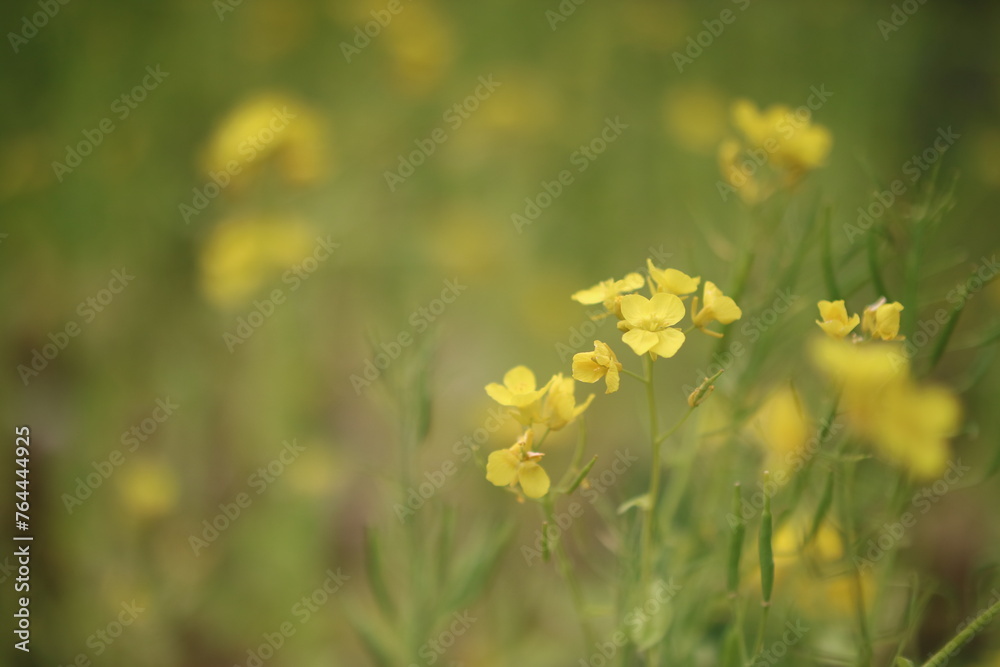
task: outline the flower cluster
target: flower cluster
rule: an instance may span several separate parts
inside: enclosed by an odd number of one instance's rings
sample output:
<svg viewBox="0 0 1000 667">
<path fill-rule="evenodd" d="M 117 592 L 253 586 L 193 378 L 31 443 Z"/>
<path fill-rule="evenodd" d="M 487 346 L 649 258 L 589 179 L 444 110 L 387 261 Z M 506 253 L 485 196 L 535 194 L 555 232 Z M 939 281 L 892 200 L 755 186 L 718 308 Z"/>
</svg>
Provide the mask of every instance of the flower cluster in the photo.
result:
<svg viewBox="0 0 1000 667">
<path fill-rule="evenodd" d="M 737 100 L 732 109 L 733 124 L 743 136 L 743 140 L 729 139 L 720 144 L 718 156 L 720 169 L 729 187 L 734 189 L 746 203 L 757 203 L 764 200 L 780 187 L 791 187 L 808 172 L 823 165 L 832 147 L 832 135 L 826 127 L 812 124 L 808 114 L 801 110 L 794 112 L 784 105 L 775 105 L 761 111 L 749 100 Z M 777 182 L 768 182 L 760 169 L 766 163 Z"/>
<path fill-rule="evenodd" d="M 830 337 L 817 341 L 812 350 L 815 363 L 840 389 L 840 403 L 845 420 L 859 436 L 872 443 L 883 457 L 908 469 L 914 477 L 928 479 L 943 472 L 948 462 L 948 438 L 957 432 L 960 416 L 959 404 L 952 392 L 943 388 L 918 384 L 911 376 L 908 359 L 893 341 L 903 340 L 899 335 L 899 314 L 904 306 L 882 299 L 865 309 L 863 316 L 855 315 L 848 317 L 843 301 L 820 301 L 818 305 L 823 319 L 817 323 Z M 850 341 L 844 339 L 860 322 L 868 341 L 855 333 Z"/>
<path fill-rule="evenodd" d="M 572 378 L 557 374 L 539 388 L 534 373 L 525 366 L 517 366 L 506 373 L 502 383 L 491 383 L 485 387 L 487 394 L 510 412 L 526 429 L 514 446 L 490 453 L 487 466 L 487 480 L 498 486 L 519 487 L 525 496 L 538 499 L 548 493 L 550 482 L 547 474 L 539 463 L 544 453 L 531 451 L 535 425 L 545 429 L 537 448 L 550 431 L 560 430 L 572 422 L 588 408 L 595 395 L 591 395 L 582 403 L 577 405 L 574 393 L 574 381 L 594 383 L 604 380 L 607 394 L 619 391 L 623 366 L 611 346 L 600 340 L 594 340 L 594 350 L 573 355 Z M 701 277 L 692 277 L 674 268 L 660 269 L 647 259 L 648 277 L 633 272 L 620 279 L 609 279 L 571 295 L 572 299 L 584 305 L 603 305 L 605 312 L 601 317 L 614 316 L 623 341 L 638 357 L 648 355 L 651 361 L 661 357 L 673 357 L 686 341 L 686 333 L 675 326 L 689 314 L 685 302 L 701 285 Z M 713 283 L 706 280 L 701 296 L 694 295 L 690 303 L 691 330 L 697 329 L 715 338 L 723 335 L 708 328 L 712 323 L 729 324 L 743 316 L 740 308 Z M 644 287 L 648 288 L 650 296 L 634 293 Z"/>
</svg>

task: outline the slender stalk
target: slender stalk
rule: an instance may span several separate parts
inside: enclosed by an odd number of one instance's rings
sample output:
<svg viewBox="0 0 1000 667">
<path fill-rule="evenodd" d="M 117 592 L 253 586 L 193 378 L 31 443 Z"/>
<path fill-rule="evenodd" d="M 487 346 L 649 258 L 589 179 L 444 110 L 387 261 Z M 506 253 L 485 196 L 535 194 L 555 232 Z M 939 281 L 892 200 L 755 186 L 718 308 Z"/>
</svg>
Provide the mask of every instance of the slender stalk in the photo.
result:
<svg viewBox="0 0 1000 667">
<path fill-rule="evenodd" d="M 969 641 L 980 631 L 991 622 L 994 617 L 1000 610 L 1000 599 L 975 619 L 925 663 L 921 667 L 939 667 L 947 663 L 950 659 L 963 645 Z"/>
<path fill-rule="evenodd" d="M 589 651 L 596 641 L 594 636 L 586 619 L 582 589 L 567 556 L 561 540 L 557 537 L 554 541 L 554 551 L 560 572 L 569 587 L 574 608 L 578 617 L 585 646 L 585 651 Z M 548 525 L 555 525 L 553 502 L 551 493 L 544 498 L 543 509 Z M 548 540 L 547 533 L 543 539 Z"/>
<path fill-rule="evenodd" d="M 640 581 L 644 592 L 649 581 L 651 572 L 652 550 L 652 535 L 658 501 L 661 470 L 660 450 L 657 434 L 659 429 L 656 405 L 653 372 L 653 361 L 651 357 L 646 355 L 646 393 L 650 419 L 651 467 L 649 493 L 649 506 L 644 515 L 641 543 L 641 556 Z"/>
<path fill-rule="evenodd" d="M 861 642 L 860 651 L 858 657 L 858 665 L 862 667 L 870 665 L 873 654 L 873 646 L 872 639 L 868 624 L 863 584 L 861 573 L 856 561 L 852 558 L 851 572 L 854 591 L 855 610 Z M 853 510 L 849 503 L 853 497 L 853 480 L 854 464 L 848 463 L 843 466 L 843 487 L 840 495 L 842 518 L 847 536 L 847 540 L 851 553 L 856 547 L 857 538 Z"/>
</svg>

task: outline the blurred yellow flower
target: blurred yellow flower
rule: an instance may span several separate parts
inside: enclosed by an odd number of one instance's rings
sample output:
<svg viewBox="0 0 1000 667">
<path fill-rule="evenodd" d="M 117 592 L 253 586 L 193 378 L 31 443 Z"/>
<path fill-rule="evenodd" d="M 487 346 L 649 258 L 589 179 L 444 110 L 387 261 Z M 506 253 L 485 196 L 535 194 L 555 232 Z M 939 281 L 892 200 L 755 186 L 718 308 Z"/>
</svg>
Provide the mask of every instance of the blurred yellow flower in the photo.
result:
<svg viewBox="0 0 1000 667">
<path fill-rule="evenodd" d="M 884 297 L 865 309 L 862 324 L 862 330 L 872 338 L 888 341 L 902 340 L 904 338 L 898 335 L 900 324 L 900 312 L 905 308 L 898 302 L 887 303 Z"/>
<path fill-rule="evenodd" d="M 699 309 L 698 296 L 694 297 L 691 308 L 693 325 L 705 333 L 720 338 L 723 335 L 705 328 L 715 320 L 724 325 L 730 324 L 742 317 L 742 311 L 731 297 L 725 296 L 721 290 L 711 281 L 706 281 L 703 292 L 703 306 Z"/>
<path fill-rule="evenodd" d="M 634 291 L 641 288 L 646 282 L 640 273 L 630 273 L 620 280 L 609 279 L 587 289 L 578 291 L 569 298 L 584 305 L 591 305 L 602 303 L 609 312 L 614 312 L 619 309 L 617 305 L 618 298 L 621 294 Z"/>
<path fill-rule="evenodd" d="M 802 106 L 794 112 L 788 106 L 774 105 L 761 112 L 751 101 L 743 99 L 735 102 L 732 111 L 733 122 L 753 148 L 764 149 L 776 165 L 795 171 L 807 171 L 821 166 L 832 148 L 832 134 L 824 126 L 812 124 L 809 110 Z"/>
<path fill-rule="evenodd" d="M 305 224 L 292 220 L 229 219 L 213 229 L 200 254 L 201 285 L 208 299 L 221 308 L 229 308 L 241 305 L 278 272 L 288 269 L 300 261 L 311 251 L 314 241 L 311 231 Z"/>
<path fill-rule="evenodd" d="M 754 176 L 756 169 L 744 168 L 744 164 L 741 160 L 744 156 L 744 146 L 736 140 L 729 139 L 722 142 L 719 147 L 718 156 L 719 169 L 729 186 L 736 190 L 742 200 L 749 204 L 754 204 L 764 199 L 761 186 Z"/>
<path fill-rule="evenodd" d="M 141 518 L 151 518 L 161 516 L 168 513 L 175 507 L 178 494 L 176 478 L 169 467 L 158 461 L 140 459 L 129 463 L 123 470 L 120 489 L 124 508 L 130 513 Z"/>
<path fill-rule="evenodd" d="M 514 486 L 519 484 L 525 495 L 531 498 L 540 498 L 548 492 L 550 485 L 550 480 L 546 472 L 538 463 L 545 454 L 530 451 L 534 433 L 529 429 L 522 436 L 511 448 L 494 451 L 489 455 L 487 465 L 487 480 L 497 486 Z"/>
<path fill-rule="evenodd" d="M 960 405 L 951 391 L 940 387 L 919 385 L 910 377 L 908 360 L 897 346 L 883 343 L 852 344 L 827 338 L 815 342 L 812 353 L 815 364 L 840 388 L 843 413 L 847 422 L 856 433 L 871 442 L 881 456 L 907 469 L 917 478 L 926 479 L 935 477 L 945 470 L 949 456 L 948 438 L 957 432 L 961 414 Z"/>
<path fill-rule="evenodd" d="M 426 4 L 408 3 L 405 8 L 384 33 L 387 48 L 392 64 L 394 80 L 404 93 L 423 96 L 442 81 L 453 63 L 455 52 L 453 31 L 441 12 Z"/>
<path fill-rule="evenodd" d="M 651 259 L 647 258 L 647 268 L 651 279 L 655 285 L 655 289 L 650 289 L 654 293 L 665 293 L 674 294 L 682 297 L 696 291 L 700 283 L 700 277 L 691 277 L 680 271 L 672 268 L 660 269 L 654 265 Z"/>
<path fill-rule="evenodd" d="M 574 392 L 575 383 L 572 377 L 564 378 L 562 374 L 555 374 L 548 384 L 549 390 L 542 404 L 538 418 L 537 423 L 545 424 L 549 429 L 555 431 L 561 429 L 570 423 L 587 409 L 595 397 L 592 393 L 580 406 L 576 404 Z"/>
<path fill-rule="evenodd" d="M 804 410 L 798 394 L 792 387 L 785 385 L 771 393 L 751 421 L 755 430 L 755 434 L 767 456 L 765 467 L 773 473 L 786 470 L 790 461 L 794 460 L 803 449 L 811 433 L 810 420 Z"/>
<path fill-rule="evenodd" d="M 663 96 L 662 112 L 667 131 L 678 144 L 690 151 L 702 153 L 710 153 L 723 137 L 727 128 L 727 111 L 724 99 L 716 89 L 701 84 L 676 86 Z"/>
<path fill-rule="evenodd" d="M 597 340 L 594 344 L 594 351 L 575 354 L 573 358 L 573 377 L 581 382 L 594 383 L 604 377 L 606 384 L 606 394 L 614 393 L 619 389 L 622 364 L 618 361 L 614 352 L 607 344 Z"/>
<path fill-rule="evenodd" d="M 625 326 L 629 328 L 623 335 L 622 340 L 638 355 L 643 355 L 650 351 L 654 356 L 673 357 L 686 340 L 682 330 L 671 327 L 685 317 L 684 303 L 675 294 L 659 293 L 650 298 L 634 294 L 621 297 L 621 310 Z"/>
<path fill-rule="evenodd" d="M 856 314 L 848 317 L 844 300 L 839 300 L 833 302 L 822 300 L 818 302 L 818 306 L 822 320 L 816 322 L 825 333 L 833 338 L 842 339 L 854 329 L 860 323 L 860 317 Z"/>
</svg>

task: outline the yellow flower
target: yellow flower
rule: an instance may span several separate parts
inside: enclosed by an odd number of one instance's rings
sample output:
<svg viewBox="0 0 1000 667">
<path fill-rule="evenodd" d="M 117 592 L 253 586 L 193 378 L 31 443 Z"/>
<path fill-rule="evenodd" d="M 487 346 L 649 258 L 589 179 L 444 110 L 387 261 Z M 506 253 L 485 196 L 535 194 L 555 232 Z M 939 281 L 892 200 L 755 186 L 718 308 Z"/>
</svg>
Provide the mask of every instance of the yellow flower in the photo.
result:
<svg viewBox="0 0 1000 667">
<path fill-rule="evenodd" d="M 583 404 L 577 405 L 575 401 L 574 389 L 575 383 L 572 377 L 565 379 L 561 373 L 554 375 L 549 384 L 549 390 L 541 407 L 537 422 L 545 424 L 553 431 L 561 429 L 567 425 L 586 410 L 595 397 L 592 393 Z"/>
<path fill-rule="evenodd" d="M 209 299 L 219 307 L 230 308 L 242 305 L 271 277 L 295 265 L 310 253 L 314 239 L 307 226 L 297 221 L 238 219 L 223 221 L 213 229 L 201 253 L 200 264 L 202 288 Z"/>
<path fill-rule="evenodd" d="M 941 474 L 946 468 L 949 455 L 948 438 L 957 432 L 961 416 L 960 405 L 951 391 L 940 387 L 919 385 L 910 377 L 908 361 L 898 347 L 881 343 L 854 345 L 841 341 L 825 339 L 816 342 L 812 350 L 814 362 L 841 389 L 841 404 L 845 420 L 857 434 L 872 443 L 882 457 L 909 470 L 916 478 L 929 479 Z"/>
<path fill-rule="evenodd" d="M 721 338 L 722 334 L 710 331 L 705 328 L 714 321 L 726 325 L 741 318 L 742 312 L 733 299 L 724 295 L 712 281 L 706 281 L 703 294 L 704 305 L 698 310 L 699 301 L 697 296 L 693 299 L 692 308 L 692 321 L 695 327 L 710 335 Z"/>
<path fill-rule="evenodd" d="M 630 329 L 623 334 L 622 340 L 639 356 L 651 352 L 654 356 L 673 357 L 685 341 L 685 336 L 679 329 L 671 327 L 684 317 L 685 309 L 682 301 L 675 294 L 659 293 L 649 299 L 640 295 L 628 295 L 621 298 L 621 310 L 625 325 Z"/>
<path fill-rule="evenodd" d="M 554 378 L 541 388 L 536 388 L 536 378 L 532 371 L 524 366 L 517 366 L 506 373 L 503 380 L 503 385 L 496 383 L 490 383 L 485 388 L 487 394 L 501 405 L 513 408 L 512 414 L 522 424 L 529 425 L 538 420 L 538 413 L 541 399 L 552 383 Z"/>
<path fill-rule="evenodd" d="M 651 292 L 656 293 L 663 292 L 680 296 L 689 294 L 697 290 L 700 282 L 700 277 L 691 277 L 677 269 L 660 269 L 655 266 L 651 259 L 647 259 L 647 266 L 649 274 L 656 287 Z"/>
<path fill-rule="evenodd" d="M 903 337 L 898 336 L 900 321 L 900 312 L 905 308 L 898 302 L 887 303 L 884 297 L 865 309 L 862 324 L 862 330 L 872 338 L 890 341 L 902 340 Z"/>
<path fill-rule="evenodd" d="M 514 486 L 519 484 L 525 495 L 531 498 L 540 498 L 548 492 L 550 485 L 550 479 L 538 462 L 545 454 L 530 451 L 534 433 L 529 429 L 512 447 L 494 451 L 489 455 L 487 465 L 487 480 L 497 486 Z"/>
<path fill-rule="evenodd" d="M 840 300 L 833 302 L 822 300 L 817 303 L 823 321 L 815 321 L 824 332 L 832 338 L 841 339 L 851 332 L 860 322 L 860 318 L 857 314 L 848 317 L 844 301 Z"/>
<path fill-rule="evenodd" d="M 751 172 L 749 173 L 743 168 L 741 160 L 745 158 L 744 147 L 740 142 L 730 139 L 722 142 L 719 147 L 718 156 L 719 167 L 722 174 L 728 184 L 735 188 L 743 201 L 749 204 L 754 204 L 765 198 L 762 193 L 760 185 Z"/>
<path fill-rule="evenodd" d="M 786 385 L 770 394 L 752 421 L 756 431 L 756 435 L 767 455 L 766 468 L 772 472 L 781 471 L 789 472 L 787 469 L 791 461 L 797 458 L 803 450 L 811 432 L 810 421 L 804 411 L 797 392 Z"/>
<path fill-rule="evenodd" d="M 619 296 L 624 293 L 632 292 L 642 287 L 646 283 L 640 273 L 630 273 L 620 280 L 608 279 L 590 288 L 579 291 L 571 295 L 571 299 L 585 305 L 591 305 L 602 303 L 609 312 L 615 312 L 620 310 L 618 306 Z"/>
<path fill-rule="evenodd" d="M 606 394 L 614 393 L 619 389 L 622 364 L 618 361 L 614 352 L 607 344 L 600 341 L 594 341 L 594 351 L 577 353 L 573 358 L 573 377 L 581 382 L 594 383 L 604 377 L 606 382 Z"/>
<path fill-rule="evenodd" d="M 807 171 L 821 166 L 832 148 L 832 136 L 828 129 L 820 125 L 813 125 L 808 112 L 803 116 L 783 105 L 774 105 L 762 112 L 749 100 L 739 100 L 734 104 L 732 112 L 734 125 L 740 130 L 753 147 L 766 150 L 775 164 L 796 171 Z"/>
</svg>

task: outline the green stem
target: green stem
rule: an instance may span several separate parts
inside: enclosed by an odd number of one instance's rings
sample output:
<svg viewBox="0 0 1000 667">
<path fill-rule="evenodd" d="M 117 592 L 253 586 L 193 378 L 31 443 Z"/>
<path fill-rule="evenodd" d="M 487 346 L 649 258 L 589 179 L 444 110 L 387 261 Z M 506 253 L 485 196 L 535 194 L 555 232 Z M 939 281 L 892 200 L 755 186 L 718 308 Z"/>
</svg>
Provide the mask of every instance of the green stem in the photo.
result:
<svg viewBox="0 0 1000 667">
<path fill-rule="evenodd" d="M 596 641 L 594 636 L 586 620 L 584 605 L 584 600 L 581 587 L 564 549 L 561 539 L 557 537 L 554 541 L 554 551 L 560 572 L 569 587 L 574 608 L 578 617 L 585 646 L 585 651 L 589 651 Z M 555 525 L 553 502 L 551 494 L 545 497 L 543 504 L 543 510 L 549 526 Z M 543 538 L 548 539 L 547 533 Z"/>
<path fill-rule="evenodd" d="M 650 420 L 651 464 L 649 495 L 649 506 L 644 515 L 641 543 L 641 575 L 640 580 L 644 594 L 651 574 L 652 552 L 652 535 L 658 501 L 661 470 L 660 447 L 657 438 L 658 428 L 658 418 L 656 406 L 653 373 L 653 361 L 651 357 L 646 355 L 646 393 Z"/>
<path fill-rule="evenodd" d="M 938 667 L 947 663 L 956 652 L 976 634 L 992 621 L 993 617 L 1000 611 L 1000 599 L 975 619 L 925 663 L 922 667 Z"/>
<path fill-rule="evenodd" d="M 861 639 L 861 648 L 858 658 L 858 665 L 863 666 L 870 665 L 873 654 L 872 640 L 868 625 L 862 578 L 860 569 L 852 556 L 851 572 L 855 594 L 854 598 L 859 632 Z M 848 463 L 843 466 L 843 489 L 840 495 L 842 518 L 846 533 L 850 552 L 852 553 L 856 547 L 857 538 L 853 510 L 849 503 L 853 497 L 853 481 L 854 463 Z"/>
</svg>

